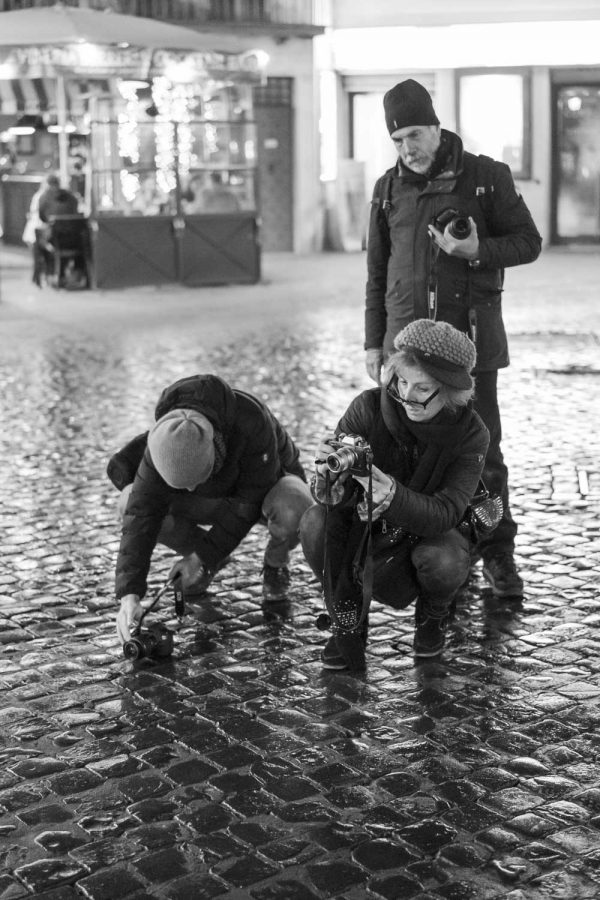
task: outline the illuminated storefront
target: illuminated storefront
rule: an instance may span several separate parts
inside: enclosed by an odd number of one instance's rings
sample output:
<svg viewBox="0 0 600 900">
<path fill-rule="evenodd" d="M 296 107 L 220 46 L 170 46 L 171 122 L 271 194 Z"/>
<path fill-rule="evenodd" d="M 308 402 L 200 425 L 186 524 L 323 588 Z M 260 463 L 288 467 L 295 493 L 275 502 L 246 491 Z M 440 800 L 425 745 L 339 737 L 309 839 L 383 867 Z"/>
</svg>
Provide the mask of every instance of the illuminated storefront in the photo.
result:
<svg viewBox="0 0 600 900">
<path fill-rule="evenodd" d="M 325 180 L 338 184 L 333 198 L 348 196 L 348 162 L 361 166 L 363 176 L 355 206 L 363 210 L 352 236 L 364 231 L 368 204 L 376 178 L 395 163 L 396 155 L 385 126 L 382 103 L 384 93 L 397 82 L 414 77 L 431 92 L 442 126 L 460 133 L 468 150 L 489 155 L 508 163 L 545 240 L 554 243 L 583 242 L 600 243 L 600 7 L 580 2 L 566 4 L 532 1 L 506 10 L 499 1 L 485 5 L 460 2 L 454 6 L 431 0 L 418 9 L 401 10 L 381 0 L 368 7 L 337 2 L 333 27 L 322 41 L 328 43 L 321 74 L 322 136 L 322 169 Z"/>
<path fill-rule="evenodd" d="M 153 50 L 87 44 L 85 48 L 40 46 L 23 48 L 0 48 L 0 78 L 13 82 L 52 84 L 52 95 L 47 110 L 38 111 L 32 137 L 4 135 L 16 158 L 11 173 L 3 176 L 5 235 L 20 235 L 24 222 L 7 221 L 7 216 L 23 214 L 23 205 L 13 200 L 26 183 L 29 197 L 49 169 L 58 169 L 62 182 L 78 189 L 82 208 L 88 216 L 93 255 L 93 284 L 100 288 L 178 281 L 187 285 L 228 282 L 256 282 L 261 274 L 256 207 L 256 138 L 251 88 L 264 80 L 265 55 L 259 51 L 234 52 Z M 44 149 L 36 156 L 38 171 L 28 164 L 23 149 L 39 143 Z M 73 156 L 78 156 L 77 183 L 73 178 Z"/>
</svg>

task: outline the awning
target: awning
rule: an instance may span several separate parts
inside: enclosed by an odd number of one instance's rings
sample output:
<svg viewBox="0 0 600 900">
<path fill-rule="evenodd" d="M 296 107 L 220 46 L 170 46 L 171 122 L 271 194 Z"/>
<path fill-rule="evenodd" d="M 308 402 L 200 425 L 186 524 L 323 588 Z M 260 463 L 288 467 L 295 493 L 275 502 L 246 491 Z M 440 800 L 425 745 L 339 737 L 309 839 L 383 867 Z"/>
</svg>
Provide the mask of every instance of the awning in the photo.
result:
<svg viewBox="0 0 600 900">
<path fill-rule="evenodd" d="M 34 114 L 47 112 L 56 113 L 57 105 L 56 97 L 57 89 L 57 81 L 53 78 L 23 78 L 21 79 L 0 79 L 0 115 L 12 115 L 26 113 Z M 112 79 L 65 79 L 65 86 L 67 110 L 71 116 L 81 116 L 85 111 L 85 99 L 91 94 L 104 95 L 114 93 L 115 87 Z"/>
</svg>

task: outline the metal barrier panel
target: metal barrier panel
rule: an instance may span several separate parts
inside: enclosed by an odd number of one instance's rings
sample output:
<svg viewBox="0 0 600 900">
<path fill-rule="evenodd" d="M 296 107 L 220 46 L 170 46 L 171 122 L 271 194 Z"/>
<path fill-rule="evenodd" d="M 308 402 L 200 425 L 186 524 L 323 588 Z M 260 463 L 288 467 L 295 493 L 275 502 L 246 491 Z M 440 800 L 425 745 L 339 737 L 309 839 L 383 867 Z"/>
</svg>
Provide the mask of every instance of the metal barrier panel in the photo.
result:
<svg viewBox="0 0 600 900">
<path fill-rule="evenodd" d="M 169 217 L 141 217 L 126 216 L 120 217 L 100 217 L 92 228 L 93 248 L 94 288 L 107 289 L 153 284 L 172 283 L 178 281 L 177 272 L 173 220 Z"/>
<path fill-rule="evenodd" d="M 234 283 L 256 283 L 260 277 L 260 254 L 257 223 L 253 213 L 209 214 L 184 217 L 185 228 L 181 229 L 179 236 L 181 243 L 181 282 L 188 286 Z"/>
</svg>

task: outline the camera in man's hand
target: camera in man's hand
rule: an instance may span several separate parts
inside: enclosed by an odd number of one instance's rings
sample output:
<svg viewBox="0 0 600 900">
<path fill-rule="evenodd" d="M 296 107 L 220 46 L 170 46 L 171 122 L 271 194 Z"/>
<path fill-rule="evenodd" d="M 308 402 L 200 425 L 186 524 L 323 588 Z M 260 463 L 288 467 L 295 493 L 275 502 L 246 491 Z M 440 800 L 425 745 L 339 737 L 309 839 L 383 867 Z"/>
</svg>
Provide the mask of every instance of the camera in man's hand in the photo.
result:
<svg viewBox="0 0 600 900">
<path fill-rule="evenodd" d="M 471 223 L 468 216 L 466 216 L 454 208 L 447 208 L 442 211 L 434 218 L 432 223 L 437 230 L 444 232 L 447 226 L 449 226 L 449 234 L 457 240 L 464 240 L 470 236 L 472 229 Z"/>
<path fill-rule="evenodd" d="M 140 629 L 132 634 L 131 639 L 123 644 L 123 653 L 125 658 L 134 661 L 146 658 L 159 659 L 171 656 L 174 648 L 173 632 L 161 623 L 154 623 L 146 629 Z"/>
<path fill-rule="evenodd" d="M 373 458 L 373 452 L 367 441 L 358 435 L 340 433 L 336 439 L 331 439 L 327 442 L 333 450 L 327 456 L 325 462 L 330 472 L 337 474 L 348 472 L 353 475 L 367 476 L 372 466 Z"/>
</svg>

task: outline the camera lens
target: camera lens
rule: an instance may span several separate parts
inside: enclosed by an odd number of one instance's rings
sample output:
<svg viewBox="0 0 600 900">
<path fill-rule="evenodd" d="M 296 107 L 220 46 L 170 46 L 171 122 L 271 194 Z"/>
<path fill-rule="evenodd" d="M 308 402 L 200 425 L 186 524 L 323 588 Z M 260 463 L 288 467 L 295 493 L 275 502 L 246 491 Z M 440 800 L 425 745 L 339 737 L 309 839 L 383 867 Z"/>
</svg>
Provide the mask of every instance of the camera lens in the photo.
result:
<svg viewBox="0 0 600 900">
<path fill-rule="evenodd" d="M 126 659 L 135 660 L 142 658 L 145 654 L 145 647 L 143 643 L 137 639 L 133 638 L 123 644 L 123 654 Z"/>
<path fill-rule="evenodd" d="M 463 216 L 456 216 L 451 222 L 449 231 L 452 236 L 458 240 L 464 240 L 471 234 L 471 225 L 469 219 Z"/>
<path fill-rule="evenodd" d="M 348 470 L 355 464 L 356 456 L 354 449 L 349 447 L 343 447 L 336 452 L 329 455 L 326 459 L 326 464 L 330 471 L 336 474 Z"/>
</svg>

